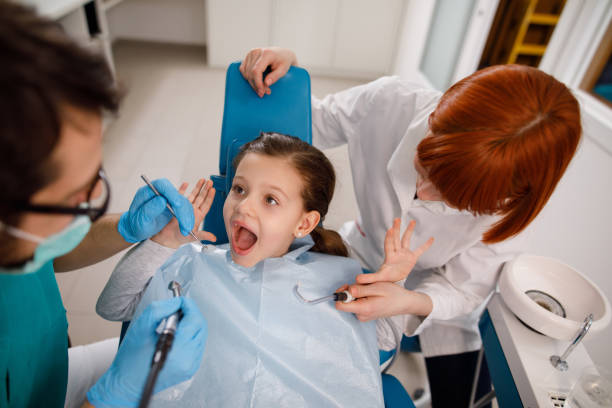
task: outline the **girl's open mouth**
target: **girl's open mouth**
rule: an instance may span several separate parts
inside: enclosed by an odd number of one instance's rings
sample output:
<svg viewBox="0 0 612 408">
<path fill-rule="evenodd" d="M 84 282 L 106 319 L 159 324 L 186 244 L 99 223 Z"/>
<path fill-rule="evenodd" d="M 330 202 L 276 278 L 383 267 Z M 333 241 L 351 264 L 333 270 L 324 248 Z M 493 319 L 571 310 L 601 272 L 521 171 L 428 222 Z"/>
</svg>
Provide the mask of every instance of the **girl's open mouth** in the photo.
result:
<svg viewBox="0 0 612 408">
<path fill-rule="evenodd" d="M 245 255 L 249 253 L 258 239 L 256 234 L 251 231 L 246 227 L 242 224 L 237 223 L 233 222 L 232 225 L 232 240 L 231 245 L 235 253 L 239 255 Z"/>
</svg>

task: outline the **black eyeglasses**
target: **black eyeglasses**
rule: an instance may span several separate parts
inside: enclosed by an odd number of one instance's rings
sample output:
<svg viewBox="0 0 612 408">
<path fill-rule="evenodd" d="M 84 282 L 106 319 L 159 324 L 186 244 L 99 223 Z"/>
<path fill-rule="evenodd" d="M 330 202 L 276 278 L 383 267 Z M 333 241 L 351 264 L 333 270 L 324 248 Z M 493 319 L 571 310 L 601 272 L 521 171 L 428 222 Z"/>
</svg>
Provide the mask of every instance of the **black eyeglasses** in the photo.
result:
<svg viewBox="0 0 612 408">
<path fill-rule="evenodd" d="M 47 205 L 27 203 L 17 206 L 20 211 L 53 214 L 86 215 L 94 222 L 106 213 L 110 199 L 110 185 L 102 167 L 100 167 L 97 174 L 90 187 L 87 196 L 87 202 L 82 204 L 77 207 L 70 207 L 55 205 Z M 94 199 L 92 196 L 94 192 L 95 188 L 100 180 L 103 188 L 102 194 Z"/>
</svg>

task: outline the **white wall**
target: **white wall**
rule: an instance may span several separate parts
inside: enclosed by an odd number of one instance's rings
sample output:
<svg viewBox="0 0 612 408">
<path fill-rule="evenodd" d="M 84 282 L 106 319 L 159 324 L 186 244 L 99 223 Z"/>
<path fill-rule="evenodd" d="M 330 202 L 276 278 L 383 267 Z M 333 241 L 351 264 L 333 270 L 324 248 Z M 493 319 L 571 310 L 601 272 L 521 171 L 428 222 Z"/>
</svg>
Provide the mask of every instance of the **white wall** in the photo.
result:
<svg viewBox="0 0 612 408">
<path fill-rule="evenodd" d="M 296 53 L 300 65 L 308 69 L 311 74 L 340 77 L 346 77 L 372 80 L 390 73 L 398 36 L 401 18 L 406 0 L 207 0 L 208 64 L 212 67 L 226 67 L 229 63 L 239 60 L 252 48 L 273 45 L 291 49 Z"/>
<path fill-rule="evenodd" d="M 113 39 L 128 39 L 204 45 L 206 41 L 206 29 L 205 24 L 206 18 L 204 0 L 128 0 L 121 3 L 109 10 L 107 15 L 109 26 L 109 30 Z"/>
<path fill-rule="evenodd" d="M 399 36 L 395 62 L 392 71 L 394 75 L 399 75 L 403 80 L 415 81 L 419 80 L 419 66 L 427 36 L 429 24 L 433 13 L 435 1 L 408 0 L 403 17 L 402 28 Z"/>
</svg>

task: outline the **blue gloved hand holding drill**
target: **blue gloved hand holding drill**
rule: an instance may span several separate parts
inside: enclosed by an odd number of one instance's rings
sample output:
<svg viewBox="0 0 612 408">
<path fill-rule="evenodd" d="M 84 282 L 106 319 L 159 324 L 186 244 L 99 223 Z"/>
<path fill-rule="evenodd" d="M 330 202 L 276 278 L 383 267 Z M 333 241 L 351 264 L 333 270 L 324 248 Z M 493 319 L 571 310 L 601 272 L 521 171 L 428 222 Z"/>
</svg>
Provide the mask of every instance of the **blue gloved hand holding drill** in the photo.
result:
<svg viewBox="0 0 612 408">
<path fill-rule="evenodd" d="M 155 388 L 157 392 L 182 382 L 192 377 L 201 364 L 207 335 L 207 327 L 205 319 L 192 299 L 181 297 L 176 297 L 167 300 L 152 302 L 130 326 L 110 368 L 87 393 L 88 401 L 96 407 L 136 407 L 139 402 L 150 366 L 158 337 L 156 329 L 162 319 L 182 308 L 183 316 L 177 328 L 173 344 L 164 367 L 159 374 Z"/>
</svg>

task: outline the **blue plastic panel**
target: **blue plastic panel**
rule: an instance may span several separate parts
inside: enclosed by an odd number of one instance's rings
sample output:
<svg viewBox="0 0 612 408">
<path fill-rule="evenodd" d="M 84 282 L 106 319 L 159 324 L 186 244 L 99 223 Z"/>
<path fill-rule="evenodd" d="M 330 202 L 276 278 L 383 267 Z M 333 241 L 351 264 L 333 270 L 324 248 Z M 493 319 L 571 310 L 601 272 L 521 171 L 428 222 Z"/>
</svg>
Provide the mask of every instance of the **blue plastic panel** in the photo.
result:
<svg viewBox="0 0 612 408">
<path fill-rule="evenodd" d="M 411 398 L 399 381 L 393 376 L 389 374 L 382 374 L 382 383 L 385 408 L 416 408 Z"/>
<path fill-rule="evenodd" d="M 281 78 L 271 87 L 272 93 L 260 99 L 239 71 L 240 62 L 229 65 L 226 77 L 225 100 L 220 148 L 219 165 L 220 176 L 210 176 L 217 192 L 212 206 L 205 219 L 204 230 L 211 232 L 217 236 L 216 245 L 228 242 L 222 216 L 223 205 L 231 186 L 234 173 L 232 162 L 242 145 L 258 137 L 261 132 L 277 132 L 297 137 L 312 144 L 311 105 L 310 77 L 307 71 L 298 67 L 291 67 L 286 75 Z"/>
<path fill-rule="evenodd" d="M 227 196 L 226 181 L 226 176 L 216 176 L 214 175 L 210 177 L 213 182 L 213 186 L 216 190 L 214 199 L 208 214 L 206 216 L 203 229 L 214 234 L 218 240 L 213 244 L 223 244 L 228 242 L 228 239 L 223 218 L 223 208 L 225 200 Z M 207 241 L 202 242 L 206 244 L 211 243 Z"/>
<path fill-rule="evenodd" d="M 498 405 L 501 408 L 522 408 L 523 405 L 502 348 L 498 337 L 490 317 L 488 310 L 485 310 L 479 324 L 480 331 L 487 363 L 489 370 L 491 379 L 495 389 Z"/>
</svg>

